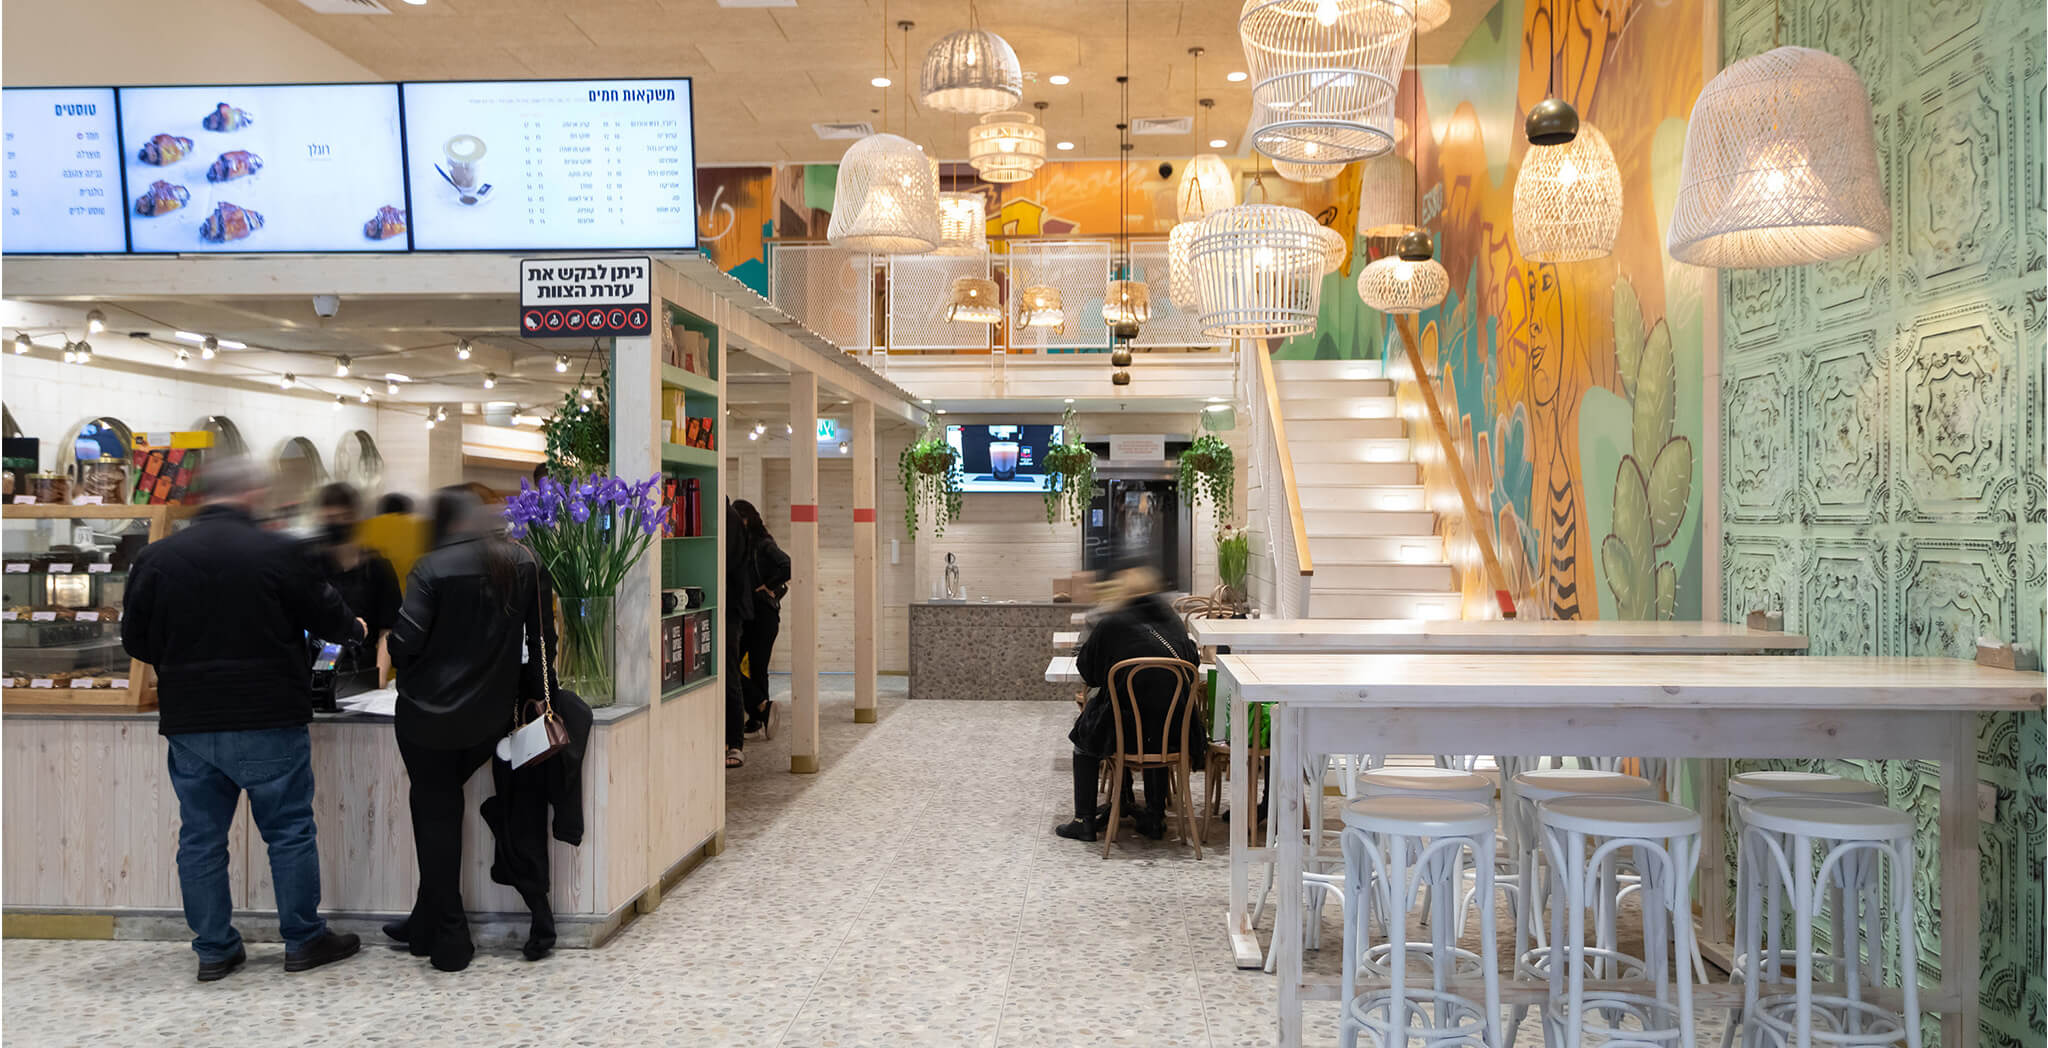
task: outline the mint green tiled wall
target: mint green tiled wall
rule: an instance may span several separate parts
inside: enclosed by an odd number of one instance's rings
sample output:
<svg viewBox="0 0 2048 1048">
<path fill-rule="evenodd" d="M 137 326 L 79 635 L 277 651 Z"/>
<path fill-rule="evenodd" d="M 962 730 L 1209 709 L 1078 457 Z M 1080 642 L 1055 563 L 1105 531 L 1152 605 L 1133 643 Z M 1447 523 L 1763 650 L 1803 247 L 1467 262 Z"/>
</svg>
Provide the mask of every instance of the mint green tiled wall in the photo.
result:
<svg viewBox="0 0 2048 1048">
<path fill-rule="evenodd" d="M 1731 61 L 1783 43 L 1822 48 L 1851 62 L 1869 85 L 1894 229 L 1888 243 L 1866 255 L 1834 264 L 1722 275 L 1723 613 L 1732 620 L 1755 608 L 1783 609 L 1789 627 L 1811 635 L 1814 654 L 1969 655 L 1979 634 L 2041 646 L 2044 632 L 2044 243 L 2048 243 L 2048 206 L 2044 206 L 2044 6 L 2036 0 L 1724 0 L 1724 56 Z M 1983 719 L 1979 734 L 1979 776 L 1998 790 L 1995 822 L 1983 827 L 1983 1045 L 2043 1045 L 2043 720 L 2037 715 Z M 1895 806 L 1918 811 L 1922 824 L 1921 941 L 1926 974 L 1935 975 L 1934 813 L 1936 769 L 1917 762 L 1830 762 L 1827 769 L 1882 782 Z"/>
</svg>

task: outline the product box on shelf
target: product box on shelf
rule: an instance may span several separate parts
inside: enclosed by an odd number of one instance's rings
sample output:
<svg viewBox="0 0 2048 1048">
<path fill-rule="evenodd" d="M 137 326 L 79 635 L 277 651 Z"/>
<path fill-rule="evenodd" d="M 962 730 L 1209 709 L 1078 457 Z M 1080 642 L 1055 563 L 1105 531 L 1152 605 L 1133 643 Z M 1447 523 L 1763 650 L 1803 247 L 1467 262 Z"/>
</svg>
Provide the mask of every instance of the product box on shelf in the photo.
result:
<svg viewBox="0 0 2048 1048">
<path fill-rule="evenodd" d="M 664 479 L 664 496 L 667 510 L 662 533 L 665 538 L 702 536 L 701 484 L 698 478 L 682 477 L 669 477 Z"/>
<path fill-rule="evenodd" d="M 686 325 L 670 325 L 669 336 L 664 345 L 667 363 L 698 375 L 709 376 L 709 339 L 705 334 L 691 330 Z"/>
<path fill-rule="evenodd" d="M 683 443 L 688 446 L 708 450 L 715 450 L 715 428 L 713 419 L 706 417 L 687 417 Z"/>
<path fill-rule="evenodd" d="M 686 615 L 662 620 L 661 648 L 662 652 L 660 687 L 664 692 L 685 683 L 687 655 L 688 623 Z"/>
<path fill-rule="evenodd" d="M 694 683 L 715 675 L 716 669 L 713 660 L 713 611 L 708 610 L 689 613 L 680 620 L 685 624 L 686 653 L 683 684 Z"/>
</svg>

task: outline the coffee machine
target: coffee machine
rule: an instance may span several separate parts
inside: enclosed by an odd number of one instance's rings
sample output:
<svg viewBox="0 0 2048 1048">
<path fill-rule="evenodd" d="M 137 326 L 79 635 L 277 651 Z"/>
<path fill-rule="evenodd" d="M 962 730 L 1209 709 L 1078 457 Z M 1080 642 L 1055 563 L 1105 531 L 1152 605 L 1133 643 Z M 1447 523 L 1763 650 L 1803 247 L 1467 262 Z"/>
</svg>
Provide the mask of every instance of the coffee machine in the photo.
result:
<svg viewBox="0 0 2048 1048">
<path fill-rule="evenodd" d="M 1128 556 L 1142 555 L 1149 559 L 1169 591 L 1189 592 L 1193 582 L 1192 557 L 1192 515 L 1180 497 L 1177 477 L 1172 467 L 1098 467 L 1095 491 L 1082 524 L 1082 562 L 1084 570 L 1106 572 Z"/>
</svg>

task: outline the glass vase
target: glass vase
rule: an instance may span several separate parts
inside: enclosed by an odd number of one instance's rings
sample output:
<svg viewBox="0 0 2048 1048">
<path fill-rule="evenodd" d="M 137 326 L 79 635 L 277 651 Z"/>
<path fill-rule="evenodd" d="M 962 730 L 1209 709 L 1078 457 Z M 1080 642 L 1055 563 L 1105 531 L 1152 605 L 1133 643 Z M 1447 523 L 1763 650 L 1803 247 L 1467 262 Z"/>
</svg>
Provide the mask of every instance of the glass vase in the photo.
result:
<svg viewBox="0 0 2048 1048">
<path fill-rule="evenodd" d="M 607 707 L 615 703 L 614 598 L 610 594 L 579 598 L 563 597 L 559 599 L 560 613 L 557 672 L 561 686 L 575 692 L 592 708 Z"/>
</svg>

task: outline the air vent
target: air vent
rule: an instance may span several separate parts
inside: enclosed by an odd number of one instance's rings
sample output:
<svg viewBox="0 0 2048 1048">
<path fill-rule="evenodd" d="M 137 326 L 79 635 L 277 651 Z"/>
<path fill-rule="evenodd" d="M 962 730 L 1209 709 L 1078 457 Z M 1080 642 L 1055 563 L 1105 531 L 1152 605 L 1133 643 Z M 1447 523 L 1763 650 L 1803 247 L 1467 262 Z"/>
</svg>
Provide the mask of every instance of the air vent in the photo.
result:
<svg viewBox="0 0 2048 1048">
<path fill-rule="evenodd" d="M 813 123 L 813 129 L 819 138 L 825 140 L 855 140 L 865 138 L 875 133 L 872 124 L 868 122 L 839 122 L 835 123 Z"/>
<path fill-rule="evenodd" d="M 1131 134 L 1135 136 L 1150 135 L 1184 135 L 1191 134 L 1193 130 L 1193 117 L 1165 117 L 1141 118 L 1132 120 Z"/>
<path fill-rule="evenodd" d="M 316 13 L 334 15 L 388 15 L 393 12 L 378 0 L 299 0 L 303 6 Z"/>
</svg>

